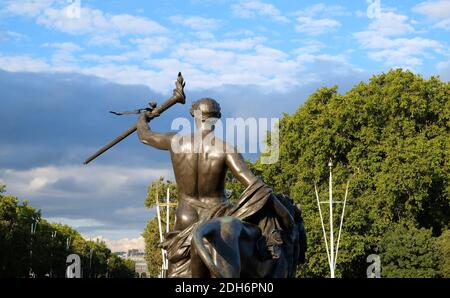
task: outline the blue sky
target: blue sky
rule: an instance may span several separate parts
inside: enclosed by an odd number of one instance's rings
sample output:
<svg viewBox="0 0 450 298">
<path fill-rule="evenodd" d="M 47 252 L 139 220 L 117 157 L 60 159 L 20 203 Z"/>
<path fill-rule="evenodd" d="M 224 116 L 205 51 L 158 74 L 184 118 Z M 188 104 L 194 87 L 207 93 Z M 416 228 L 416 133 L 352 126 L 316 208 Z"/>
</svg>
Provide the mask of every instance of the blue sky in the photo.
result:
<svg viewBox="0 0 450 298">
<path fill-rule="evenodd" d="M 82 167 L 80 161 L 130 125 L 135 119 L 111 117 L 106 111 L 139 108 L 151 99 L 160 102 L 170 94 L 178 71 L 182 72 L 187 82 L 186 89 L 188 103 L 201 96 L 212 96 L 219 100 L 226 116 L 280 117 L 283 112 L 292 113 L 317 87 L 338 85 L 341 93 L 373 75 L 395 67 L 407 68 L 425 76 L 440 75 L 443 80 L 450 80 L 450 0 L 408 1 L 261 1 L 257 0 L 227 1 L 192 0 L 188 1 L 55 1 L 51 0 L 25 1 L 0 1 L 0 94 L 2 127 L 0 131 L 0 181 L 7 184 L 8 192 L 30 200 L 32 204 L 42 209 L 45 217 L 71 224 L 88 236 L 102 236 L 116 245 L 136 245 L 138 237 L 151 213 L 142 207 L 148 183 L 160 175 L 172 177 L 169 158 L 165 153 L 144 147 L 131 137 L 88 167 Z M 178 106 L 154 123 L 154 129 L 169 130 L 172 117 L 186 115 L 188 107 Z"/>
</svg>

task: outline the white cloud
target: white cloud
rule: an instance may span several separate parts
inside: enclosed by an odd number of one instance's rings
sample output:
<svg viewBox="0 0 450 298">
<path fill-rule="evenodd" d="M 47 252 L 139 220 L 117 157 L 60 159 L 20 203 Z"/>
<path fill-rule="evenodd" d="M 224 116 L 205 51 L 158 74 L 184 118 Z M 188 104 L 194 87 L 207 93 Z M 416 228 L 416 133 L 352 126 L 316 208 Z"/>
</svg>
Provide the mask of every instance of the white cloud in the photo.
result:
<svg viewBox="0 0 450 298">
<path fill-rule="evenodd" d="M 260 37 L 253 37 L 255 38 L 233 39 L 226 39 L 219 41 L 215 41 L 207 43 L 209 47 L 216 49 L 225 49 L 237 51 L 254 49 L 257 45 L 262 43 L 265 39 Z"/>
<path fill-rule="evenodd" d="M 38 190 L 46 186 L 48 182 L 47 179 L 46 179 L 42 177 L 36 177 L 32 179 L 29 185 L 28 189 L 34 191 Z"/>
<path fill-rule="evenodd" d="M 117 29 L 120 33 L 124 35 L 131 34 L 143 34 L 166 33 L 167 29 L 156 22 L 147 18 L 125 14 L 120 14 L 122 15 L 117 15 L 109 16 L 111 25 L 111 29 Z"/>
<path fill-rule="evenodd" d="M 295 51 L 294 49 L 294 53 L 298 55 L 307 54 L 313 54 L 318 52 L 325 47 L 325 44 L 319 41 L 315 40 L 308 40 L 304 42 L 304 46 L 296 49 Z"/>
<path fill-rule="evenodd" d="M 82 6 L 80 19 L 71 19 L 64 15 L 64 7 L 51 3 L 34 14 L 39 23 L 54 29 L 73 34 L 86 34 L 89 42 L 84 50 L 77 45 L 68 43 L 49 43 L 45 46 L 55 49 L 50 57 L 40 59 L 24 56 L 0 56 L 0 61 L 6 61 L 0 67 L 6 70 L 15 71 L 70 72 L 96 76 L 124 84 L 144 84 L 156 91 L 166 93 L 173 88 L 174 75 L 180 70 L 187 80 L 189 89 L 194 90 L 214 88 L 229 85 L 254 85 L 271 91 L 275 90 L 285 92 L 305 83 L 293 79 L 305 71 L 304 61 L 297 59 L 298 53 L 289 53 L 265 44 L 267 38 L 256 35 L 248 30 L 240 34 L 244 38 L 230 38 L 230 35 L 218 39 L 208 31 L 216 29 L 221 22 L 212 18 L 172 16 L 171 21 L 186 25 L 196 31 L 197 39 L 189 37 L 181 38 L 177 36 L 161 34 L 168 32 L 158 26 L 152 30 L 152 26 L 143 23 L 151 20 L 140 17 L 133 17 L 126 15 L 111 15 L 98 10 Z M 240 2 L 233 7 L 248 17 L 257 16 L 274 19 L 282 22 L 288 20 L 274 5 L 252 0 Z M 319 34 L 340 26 L 339 22 L 328 18 L 318 19 L 309 18 L 308 21 L 297 25 L 297 30 L 311 34 Z M 89 46 L 109 44 L 116 46 L 127 40 L 127 45 L 122 52 L 105 51 L 103 55 L 91 51 Z M 343 14 L 342 9 L 338 7 L 319 6 L 311 8 L 312 13 Z M 148 34 L 152 32 L 151 36 L 141 34 L 146 30 L 140 28 L 150 28 Z M 22 61 L 28 62 L 21 65 Z"/>
<path fill-rule="evenodd" d="M 414 32 L 414 28 L 408 23 L 408 17 L 404 15 L 393 13 L 395 12 L 383 12 L 376 18 L 370 23 L 368 28 L 372 33 L 377 34 L 383 36 L 396 36 Z"/>
<path fill-rule="evenodd" d="M 102 222 L 92 218 L 76 218 L 54 217 L 48 217 L 50 218 L 46 218 L 46 220 L 52 223 L 59 223 L 63 224 L 68 225 L 76 229 L 84 228 L 88 228 L 101 227 L 106 225 Z"/>
<path fill-rule="evenodd" d="M 28 199 L 31 205 L 42 210 L 44 218 L 52 222 L 58 222 L 70 225 L 80 231 L 91 236 L 102 235 L 110 239 L 117 239 L 139 235 L 142 231 L 144 223 L 154 215 L 153 211 L 142 207 L 146 192 L 146 187 L 152 181 L 162 176 L 173 180 L 172 170 L 168 168 L 149 168 L 139 167 L 105 166 L 92 164 L 87 167 L 75 165 L 67 166 L 50 166 L 19 170 L 20 169 L 0 169 L 0 181 L 7 185 L 8 192 L 17 196 L 22 199 Z"/>
<path fill-rule="evenodd" d="M 413 11 L 420 13 L 431 19 L 441 19 L 450 18 L 450 1 L 448 0 L 434 0 L 430 1 L 426 1 L 421 3 L 417 5 L 413 8 Z"/>
<path fill-rule="evenodd" d="M 91 61 L 104 64 L 118 62 L 125 62 L 131 59 L 129 58 L 131 57 L 124 55 L 107 55 L 89 54 L 83 54 L 85 55 L 81 55 L 81 58 L 87 61 Z"/>
<path fill-rule="evenodd" d="M 373 19 L 369 25 L 367 30 L 355 33 L 354 35 L 363 48 L 368 49 L 368 57 L 376 61 L 384 62 L 384 64 L 393 67 L 402 67 L 409 68 L 421 65 L 424 57 L 430 58 L 432 53 L 441 51 L 442 46 L 438 41 L 417 36 L 411 37 L 408 36 L 416 32 L 411 24 L 407 16 L 391 12 L 382 12 L 378 18 Z"/>
<path fill-rule="evenodd" d="M 0 29 L 0 42 L 5 41 L 11 40 L 16 41 L 21 41 L 29 38 L 29 37 L 23 34 L 16 32 L 7 30 L 5 31 L 1 31 Z"/>
<path fill-rule="evenodd" d="M 323 3 L 320 3 L 313 5 L 301 10 L 295 12 L 294 14 L 299 16 L 303 16 L 314 17 L 320 15 L 321 17 L 330 16 L 346 16 L 350 15 L 350 13 L 345 7 L 338 5 L 327 5 Z"/>
<path fill-rule="evenodd" d="M 439 29 L 450 30 L 450 0 L 438 0 L 434 1 L 426 1 L 419 4 L 412 9 L 416 12 L 426 16 L 430 20 L 435 22 L 433 27 Z"/>
<path fill-rule="evenodd" d="M 212 40 L 216 37 L 215 36 L 212 32 L 206 31 L 196 31 L 194 34 L 198 39 L 203 40 Z"/>
<path fill-rule="evenodd" d="M 267 17 L 278 22 L 285 23 L 289 22 L 289 19 L 281 13 L 281 11 L 273 5 L 257 0 L 244 0 L 239 3 L 231 6 L 233 14 L 239 17 L 246 18 L 253 18 L 257 16 Z"/>
<path fill-rule="evenodd" d="M 172 42 L 168 37 L 162 36 L 156 37 L 148 38 L 150 37 L 129 39 L 131 43 L 136 45 L 137 49 L 134 54 L 128 53 L 134 56 L 143 57 L 149 57 L 151 54 L 160 52 L 167 49 Z"/>
<path fill-rule="evenodd" d="M 435 29 L 436 28 L 447 30 L 450 30 L 450 18 L 448 19 L 446 19 L 439 22 L 434 25 Z"/>
<path fill-rule="evenodd" d="M 137 249 L 144 250 L 145 248 L 145 241 L 143 237 L 141 236 L 137 238 L 131 238 L 133 239 L 125 238 L 124 238 L 116 240 L 112 240 L 105 238 L 102 236 L 97 236 L 93 239 L 98 239 L 104 241 L 108 248 L 110 248 L 112 252 L 126 251 L 133 249 Z"/>
<path fill-rule="evenodd" d="M 12 0 L 7 2 L 5 9 L 8 13 L 19 15 L 34 17 L 41 13 L 44 10 L 52 5 L 57 1 L 53 0 L 28 0 L 16 1 Z"/>
<path fill-rule="evenodd" d="M 52 197 L 70 197 L 76 194 L 87 199 L 104 195 L 115 193 L 124 189 L 131 183 L 140 183 L 147 184 L 148 182 L 161 176 L 167 177 L 171 177 L 171 171 L 167 169 L 127 168 L 112 166 L 108 166 L 90 165 L 89 167 L 72 165 L 59 167 L 53 166 L 41 167 L 23 170 L 4 169 L 0 169 L 0 176 L 7 185 L 9 190 L 13 193 L 27 197 L 41 196 Z"/>
<path fill-rule="evenodd" d="M 369 57 L 377 61 L 384 61 L 387 65 L 398 66 L 404 65 L 409 67 L 422 65 L 422 57 L 425 56 L 427 51 L 431 49 L 440 48 L 440 45 L 437 41 L 418 37 L 408 39 L 406 38 L 400 38 L 391 40 L 387 39 L 384 41 L 380 41 L 380 50 L 370 52 Z"/>
<path fill-rule="evenodd" d="M 75 35 L 88 34 L 98 35 L 103 33 L 121 36 L 131 34 L 145 35 L 148 34 L 162 33 L 166 32 L 166 28 L 154 21 L 144 17 L 130 15 L 126 14 L 114 15 L 106 14 L 99 10 L 83 7 L 81 9 L 81 14 L 79 18 L 71 18 L 67 17 L 66 12 L 64 8 L 55 8 L 51 7 L 44 10 L 37 18 L 37 23 L 59 31 Z"/>
<path fill-rule="evenodd" d="M 121 42 L 119 37 L 115 35 L 111 34 L 112 35 L 97 35 L 91 36 L 87 42 L 87 45 L 92 46 L 105 46 L 117 48 L 123 48 L 125 47 Z"/>
<path fill-rule="evenodd" d="M 189 43 L 180 44 L 173 57 L 180 57 L 182 61 L 199 69 L 200 73 L 190 75 L 192 82 L 194 88 L 212 88 L 229 84 L 243 85 L 250 84 L 273 88 L 280 91 L 288 86 L 292 86 L 297 83 L 292 81 L 292 77 L 296 75 L 302 68 L 287 54 L 282 51 L 259 44 L 255 46 L 253 51 L 244 53 L 221 49 L 212 48 L 207 45 L 200 45 Z"/>
<path fill-rule="evenodd" d="M 251 38 L 215 40 L 204 42 L 200 41 L 179 43 L 171 49 L 172 41 L 161 39 L 161 41 L 142 38 L 131 39 L 131 43 L 137 45 L 137 50 L 125 52 L 119 55 L 96 55 L 85 53 L 79 57 L 86 61 L 95 62 L 93 66 L 83 66 L 72 63 L 74 59 L 71 53 L 57 51 L 53 56 L 51 63 L 39 60 L 32 60 L 35 67 L 27 67 L 26 70 L 53 72 L 75 72 L 107 79 L 111 81 L 126 84 L 144 84 L 159 92 L 166 93 L 173 88 L 174 72 L 181 71 L 187 80 L 190 90 L 208 89 L 230 85 L 249 85 L 260 86 L 263 90 L 287 92 L 297 86 L 305 84 L 304 80 L 300 81 L 291 79 L 305 73 L 304 61 L 296 59 L 298 53 L 290 54 L 275 48 L 264 45 L 265 37 L 253 37 Z M 5 70 L 22 71 L 20 62 L 26 57 L 0 57 L 0 61 L 14 61 L 5 64 Z M 165 58 L 153 58 L 151 53 L 165 50 L 168 54 Z M 139 65 L 133 63 L 132 59 L 139 61 Z M 319 50 L 316 43 L 315 53 Z"/>
<path fill-rule="evenodd" d="M 52 65 L 57 66 L 59 71 L 69 71 L 77 67 L 77 63 L 78 63 L 77 59 L 73 53 L 78 52 L 84 50 L 79 46 L 73 43 L 69 42 L 61 42 L 59 43 L 47 43 L 43 44 L 43 47 L 55 49 L 51 57 Z"/>
<path fill-rule="evenodd" d="M 64 42 L 60 43 L 46 43 L 42 46 L 54 48 L 65 51 L 70 52 L 78 51 L 82 50 L 82 48 L 75 44 L 71 42 Z"/>
<path fill-rule="evenodd" d="M 51 63 L 25 55 L 15 56 L 2 56 L 0 53 L 0 69 L 13 72 L 72 72 L 96 76 L 114 82 L 125 84 L 138 84 L 147 85 L 154 90 L 164 93 L 173 88 L 174 74 L 174 69 L 176 69 L 175 73 L 179 70 L 185 73 L 196 73 L 196 69 L 189 65 L 178 62 L 169 64 L 163 63 L 159 64 L 165 69 L 147 69 L 131 64 L 117 64 L 128 60 L 136 53 L 132 53 L 128 55 L 120 56 L 81 55 L 88 61 L 97 61 L 98 65 L 82 67 L 78 64 L 76 64 L 77 60 L 71 53 L 58 51 L 52 54 Z"/>
<path fill-rule="evenodd" d="M 314 19 L 310 17 L 297 17 L 297 23 L 295 27 L 296 31 L 299 32 L 308 34 L 313 35 L 317 35 L 330 32 L 341 26 L 340 22 L 332 19 L 327 18 L 321 19 Z"/>
<path fill-rule="evenodd" d="M 297 17 L 296 19 L 297 23 L 295 27 L 297 32 L 305 33 L 311 35 L 317 35 L 330 32 L 336 29 L 341 26 L 340 22 L 330 17 L 339 16 L 346 16 L 350 14 L 344 7 L 337 5 L 328 5 L 321 3 L 319 3 L 314 5 L 307 7 L 294 13 Z"/>
<path fill-rule="evenodd" d="M 105 226 L 92 229 L 87 233 L 85 232 L 81 232 L 82 236 L 87 240 L 91 240 L 95 241 L 97 239 L 105 242 L 108 247 L 114 252 L 117 251 L 121 251 L 119 245 L 116 249 L 113 245 L 111 248 L 111 243 L 118 241 L 124 245 L 130 240 L 132 240 L 130 244 L 136 243 L 138 246 L 139 240 L 134 243 L 133 239 L 138 239 L 142 233 L 145 227 L 145 222 L 143 222 L 143 226 L 139 229 L 128 228 L 117 226 L 113 229 L 109 228 Z M 130 249 L 133 248 L 143 249 L 144 246 L 135 247 L 131 246 Z"/>
<path fill-rule="evenodd" d="M 36 18 L 36 23 L 59 31 L 75 35 L 86 34 L 90 34 L 94 36 L 105 34 L 122 36 L 130 34 L 145 35 L 164 33 L 168 30 L 155 21 L 144 17 L 125 14 L 119 14 L 115 15 L 106 13 L 100 10 L 87 7 L 80 5 L 80 17 L 71 17 L 67 12 L 67 7 L 68 3 L 65 1 L 53 1 L 45 0 L 41 1 L 30 0 L 10 1 L 4 10 L 9 14 L 26 16 Z"/>
<path fill-rule="evenodd" d="M 15 72 L 21 71 L 26 72 L 42 72 L 50 70 L 50 65 L 40 59 L 38 59 L 28 56 L 24 55 L 10 56 L 4 56 L 0 54 L 0 65 L 1 69 L 8 71 Z"/>
<path fill-rule="evenodd" d="M 220 23 L 220 21 L 215 19 L 210 18 L 206 18 L 198 16 L 192 16 L 186 17 L 188 16 L 174 15 L 176 16 L 171 16 L 170 19 L 173 23 L 185 26 L 197 31 L 209 31 L 217 29 Z"/>
</svg>

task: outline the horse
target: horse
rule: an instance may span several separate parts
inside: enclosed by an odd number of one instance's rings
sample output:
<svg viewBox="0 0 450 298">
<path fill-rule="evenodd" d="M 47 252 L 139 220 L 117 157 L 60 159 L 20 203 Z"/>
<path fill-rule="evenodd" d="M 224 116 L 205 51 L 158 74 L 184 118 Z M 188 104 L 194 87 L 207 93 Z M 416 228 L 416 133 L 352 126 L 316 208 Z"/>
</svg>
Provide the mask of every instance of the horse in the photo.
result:
<svg viewBox="0 0 450 298">
<path fill-rule="evenodd" d="M 254 278 L 290 278 L 295 277 L 296 270 L 298 265 L 304 263 L 307 244 L 306 234 L 303 222 L 300 206 L 293 203 L 292 199 L 284 195 L 275 195 L 292 216 L 294 223 L 290 230 L 277 228 L 266 223 L 276 218 L 270 208 L 266 208 L 256 216 L 245 221 L 232 216 L 223 216 L 210 219 L 197 226 L 193 231 L 191 243 L 191 267 L 192 277 L 239 278 L 237 277 Z"/>
</svg>

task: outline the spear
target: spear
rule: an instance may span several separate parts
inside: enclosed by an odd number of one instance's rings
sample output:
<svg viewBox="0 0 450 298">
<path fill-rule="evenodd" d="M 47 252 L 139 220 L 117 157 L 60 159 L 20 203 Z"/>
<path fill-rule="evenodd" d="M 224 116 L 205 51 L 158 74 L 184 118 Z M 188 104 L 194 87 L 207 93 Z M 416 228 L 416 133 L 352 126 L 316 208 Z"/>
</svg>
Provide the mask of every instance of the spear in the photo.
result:
<svg viewBox="0 0 450 298">
<path fill-rule="evenodd" d="M 173 91 L 173 95 L 161 105 L 156 107 L 152 104 L 150 104 L 152 109 L 147 108 L 136 110 L 139 114 L 142 110 L 149 111 L 153 114 L 161 114 L 175 104 L 178 103 L 185 104 L 185 98 L 184 89 L 185 83 L 182 75 L 180 71 L 178 74 L 177 80 L 175 83 L 176 87 Z M 135 123 L 134 125 L 110 142 L 101 148 L 95 153 L 86 159 L 83 163 L 86 165 L 93 160 L 127 137 L 133 133 L 137 130 L 137 126 Z M 122 113 L 114 113 L 119 115 Z"/>
</svg>

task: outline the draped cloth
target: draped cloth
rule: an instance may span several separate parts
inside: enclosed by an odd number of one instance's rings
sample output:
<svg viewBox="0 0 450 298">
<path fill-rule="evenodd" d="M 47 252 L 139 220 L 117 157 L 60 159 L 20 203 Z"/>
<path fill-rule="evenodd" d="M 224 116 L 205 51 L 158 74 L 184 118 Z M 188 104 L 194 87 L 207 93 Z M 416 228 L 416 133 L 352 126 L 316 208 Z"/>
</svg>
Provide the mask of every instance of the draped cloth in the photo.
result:
<svg viewBox="0 0 450 298">
<path fill-rule="evenodd" d="M 168 251 L 169 268 L 168 277 L 191 277 L 190 262 L 190 253 L 192 234 L 195 228 L 210 219 L 225 216 L 232 216 L 243 221 L 258 221 L 254 223 L 261 228 L 262 234 L 268 237 L 275 229 L 280 229 L 280 225 L 278 220 L 267 213 L 267 211 L 262 212 L 264 206 L 271 200 L 278 199 L 272 194 L 272 190 L 259 179 L 245 189 L 238 199 L 236 203 L 232 205 L 228 202 L 219 203 L 215 205 L 209 205 L 194 199 L 183 199 L 190 205 L 198 210 L 198 208 L 204 209 L 198 214 L 205 214 L 196 222 L 181 231 L 174 231 L 167 233 L 165 239 L 160 246 Z"/>
</svg>

